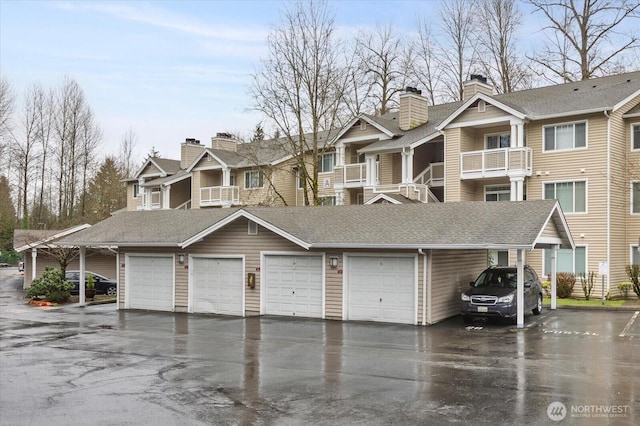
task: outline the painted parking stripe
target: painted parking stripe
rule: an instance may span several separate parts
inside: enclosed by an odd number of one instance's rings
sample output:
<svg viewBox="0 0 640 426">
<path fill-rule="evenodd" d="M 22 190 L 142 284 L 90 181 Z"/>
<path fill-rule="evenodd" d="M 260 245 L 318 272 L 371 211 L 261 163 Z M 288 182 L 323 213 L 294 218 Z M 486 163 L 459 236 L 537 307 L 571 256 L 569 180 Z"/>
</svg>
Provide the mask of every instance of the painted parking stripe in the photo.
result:
<svg viewBox="0 0 640 426">
<path fill-rule="evenodd" d="M 619 337 L 625 337 L 625 334 L 628 333 L 631 327 L 636 319 L 640 314 L 640 311 L 636 311 L 623 330 L 621 334 L 619 334 Z"/>
</svg>

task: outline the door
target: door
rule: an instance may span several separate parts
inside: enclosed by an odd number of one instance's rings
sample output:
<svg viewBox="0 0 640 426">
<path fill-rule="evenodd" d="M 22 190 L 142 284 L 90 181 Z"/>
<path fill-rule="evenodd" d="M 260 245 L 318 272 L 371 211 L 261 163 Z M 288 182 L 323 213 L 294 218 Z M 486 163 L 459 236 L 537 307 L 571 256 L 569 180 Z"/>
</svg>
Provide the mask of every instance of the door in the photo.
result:
<svg viewBox="0 0 640 426">
<path fill-rule="evenodd" d="M 192 282 L 190 299 L 191 303 L 191 312 L 198 313 L 208 313 L 244 316 L 244 295 L 243 262 L 242 258 L 223 258 L 193 257 L 190 265 Z"/>
<path fill-rule="evenodd" d="M 347 299 L 347 319 L 411 324 L 415 324 L 417 320 L 416 301 L 417 281 L 414 257 L 355 256 L 349 256 L 347 263 L 347 273 L 348 279 L 346 295 Z"/>
<path fill-rule="evenodd" d="M 142 309 L 166 311 L 172 311 L 174 304 L 174 265 L 173 256 L 158 256 L 148 255 L 138 256 L 127 255 L 126 260 L 126 271 L 127 277 L 125 285 L 126 287 L 125 293 L 126 297 L 125 306 L 132 309 Z"/>
<path fill-rule="evenodd" d="M 323 257 L 316 255 L 265 255 L 264 292 L 264 310 L 266 314 L 277 315 L 323 318 Z"/>
</svg>

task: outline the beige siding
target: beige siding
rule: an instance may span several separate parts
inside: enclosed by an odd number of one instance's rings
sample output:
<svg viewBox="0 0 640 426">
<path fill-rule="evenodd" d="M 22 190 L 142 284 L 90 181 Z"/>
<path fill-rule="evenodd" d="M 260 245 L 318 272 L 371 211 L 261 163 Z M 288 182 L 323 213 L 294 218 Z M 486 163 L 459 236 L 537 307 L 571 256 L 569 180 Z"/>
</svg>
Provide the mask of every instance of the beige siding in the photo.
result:
<svg viewBox="0 0 640 426">
<path fill-rule="evenodd" d="M 140 174 L 141 176 L 150 175 L 160 175 L 162 172 L 156 167 L 152 164 L 148 164 L 143 170 Z"/>
<path fill-rule="evenodd" d="M 181 160 L 180 167 L 183 169 L 187 169 L 192 163 L 201 153 L 205 148 L 205 146 L 200 144 L 182 143 L 181 146 Z"/>
<path fill-rule="evenodd" d="M 170 192 L 170 208 L 173 209 L 181 205 L 190 199 L 191 199 L 191 179 L 188 178 L 171 185 Z"/>
<path fill-rule="evenodd" d="M 126 190 L 127 192 L 127 211 L 134 211 L 141 207 L 142 203 L 142 196 L 134 197 L 134 184 L 137 184 L 137 182 L 131 182 L 127 184 Z"/>
<path fill-rule="evenodd" d="M 484 112 L 478 112 L 478 109 L 476 107 L 470 108 L 463 112 L 455 119 L 455 123 L 474 122 L 474 121 L 494 119 L 505 117 L 509 114 L 499 108 L 492 105 L 487 104 Z"/>
<path fill-rule="evenodd" d="M 477 276 L 481 272 L 487 267 L 487 252 L 483 250 L 433 250 L 431 281 L 432 283 L 430 304 L 431 308 L 431 324 L 460 313 L 460 295 Z"/>
<path fill-rule="evenodd" d="M 193 171 L 191 181 L 192 181 L 191 190 L 191 209 L 200 209 L 200 188 L 203 186 L 201 182 L 201 171 Z"/>
<path fill-rule="evenodd" d="M 368 136 L 372 136 L 372 139 L 377 139 L 378 137 L 385 136 L 382 132 L 375 127 L 367 123 L 365 130 L 361 130 L 360 124 L 357 124 L 351 127 L 340 139 L 358 138 Z"/>
<path fill-rule="evenodd" d="M 556 227 L 553 223 L 552 221 L 549 221 L 545 227 L 541 235 L 541 237 L 546 238 L 560 238 L 560 236 Z"/>
</svg>

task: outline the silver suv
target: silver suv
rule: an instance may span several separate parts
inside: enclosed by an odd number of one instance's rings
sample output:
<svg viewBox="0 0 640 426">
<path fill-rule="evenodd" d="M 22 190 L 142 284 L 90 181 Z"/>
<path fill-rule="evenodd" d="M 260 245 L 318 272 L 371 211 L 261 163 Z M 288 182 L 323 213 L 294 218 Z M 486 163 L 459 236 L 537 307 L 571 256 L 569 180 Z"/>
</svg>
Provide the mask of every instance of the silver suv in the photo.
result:
<svg viewBox="0 0 640 426">
<path fill-rule="evenodd" d="M 483 271 L 476 280 L 470 283 L 470 288 L 461 295 L 461 313 L 465 323 L 470 322 L 475 317 L 494 317 L 508 319 L 515 323 L 517 316 L 516 292 L 517 288 L 517 267 L 493 266 Z M 524 297 L 525 311 L 531 310 L 535 316 L 542 312 L 542 289 L 540 281 L 534 270 L 528 266 L 524 266 Z"/>
</svg>

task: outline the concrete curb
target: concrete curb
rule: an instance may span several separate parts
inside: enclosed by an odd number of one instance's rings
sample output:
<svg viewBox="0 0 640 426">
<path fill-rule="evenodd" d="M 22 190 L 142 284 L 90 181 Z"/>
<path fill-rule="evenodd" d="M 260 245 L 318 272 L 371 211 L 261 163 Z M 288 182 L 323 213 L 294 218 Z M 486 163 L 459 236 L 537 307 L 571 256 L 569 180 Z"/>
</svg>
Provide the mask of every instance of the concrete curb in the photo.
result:
<svg viewBox="0 0 640 426">
<path fill-rule="evenodd" d="M 629 312 L 640 311 L 640 305 L 636 306 L 585 306 L 563 305 L 557 305 L 557 309 L 570 309 L 574 310 L 597 311 L 620 311 Z M 550 310 L 550 305 L 543 305 L 543 308 Z"/>
</svg>

